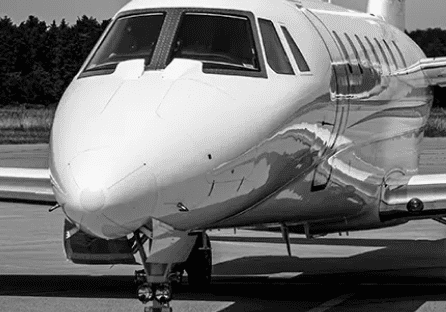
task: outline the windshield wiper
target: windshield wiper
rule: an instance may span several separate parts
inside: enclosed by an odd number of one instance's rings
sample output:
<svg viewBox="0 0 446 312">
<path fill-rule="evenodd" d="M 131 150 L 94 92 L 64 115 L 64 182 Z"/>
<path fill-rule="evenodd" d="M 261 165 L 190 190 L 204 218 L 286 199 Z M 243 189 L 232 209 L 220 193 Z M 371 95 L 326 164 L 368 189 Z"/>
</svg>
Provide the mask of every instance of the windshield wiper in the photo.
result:
<svg viewBox="0 0 446 312">
<path fill-rule="evenodd" d="M 226 62 L 218 61 L 202 60 L 203 64 L 216 65 L 220 65 L 226 67 L 230 67 L 239 70 L 246 70 L 253 71 L 257 71 L 259 70 L 252 65 L 250 64 L 241 64 Z"/>
<path fill-rule="evenodd" d="M 110 62 L 106 63 L 100 64 L 90 68 L 86 69 L 85 72 L 96 71 L 100 70 L 104 70 L 115 69 L 117 65 L 120 62 Z"/>
</svg>

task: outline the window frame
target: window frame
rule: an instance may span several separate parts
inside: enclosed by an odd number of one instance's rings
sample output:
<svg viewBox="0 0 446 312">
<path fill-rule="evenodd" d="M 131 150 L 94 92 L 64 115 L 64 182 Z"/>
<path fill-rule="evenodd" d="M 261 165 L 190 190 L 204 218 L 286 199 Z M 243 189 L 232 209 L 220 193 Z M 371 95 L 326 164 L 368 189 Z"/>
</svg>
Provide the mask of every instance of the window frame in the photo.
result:
<svg viewBox="0 0 446 312">
<path fill-rule="evenodd" d="M 361 47 L 362 50 L 366 59 L 367 59 L 368 63 L 369 66 L 373 66 L 373 64 L 369 54 L 363 43 L 360 38 L 356 33 L 355 36 L 355 37 Z"/>
<path fill-rule="evenodd" d="M 391 56 L 391 58 L 394 63 L 395 68 L 397 69 L 399 68 L 398 63 L 396 60 L 396 59 L 390 47 L 384 38 L 383 41 Z"/>
<path fill-rule="evenodd" d="M 378 54 L 370 39 L 366 36 L 364 37 L 368 43 L 377 62 L 380 66 L 382 69 L 382 64 L 381 59 L 380 59 Z"/>
<path fill-rule="evenodd" d="M 389 73 L 391 70 L 390 63 L 384 50 L 379 42 L 377 38 L 374 38 L 374 40 L 376 43 L 383 56 L 385 62 L 387 66 Z"/>
<path fill-rule="evenodd" d="M 349 53 L 348 52 L 346 48 L 346 47 L 342 41 L 342 40 L 335 30 L 331 31 L 334 35 L 344 55 L 345 61 L 346 59 L 348 70 L 349 68 L 349 73 L 352 74 L 354 73 L 353 70 L 352 64 Z"/>
<path fill-rule="evenodd" d="M 265 54 L 266 61 L 272 71 L 278 75 L 284 75 L 291 76 L 296 74 L 290 61 L 290 59 L 286 52 L 285 47 L 274 22 L 271 20 L 259 17 L 257 21 L 259 25 L 259 31 L 261 36 L 261 40 Z M 289 72 L 278 72 L 279 68 L 274 68 L 270 62 L 270 59 L 268 58 L 268 54 L 265 43 L 267 38 L 264 38 L 264 32 L 263 34 L 261 23 L 269 24 L 268 27 L 273 26 L 269 28 L 274 31 L 272 34 L 277 40 L 278 45 L 275 46 L 279 48 L 279 52 L 281 52 L 284 57 L 285 64 L 287 65 Z M 272 55 L 276 57 L 280 60 L 280 59 L 277 53 L 272 53 Z"/>
<path fill-rule="evenodd" d="M 394 40 L 392 40 L 393 44 L 397 50 L 401 59 L 403 63 L 404 68 L 407 68 L 407 63 L 402 52 L 399 47 Z"/>
<path fill-rule="evenodd" d="M 125 14 L 120 14 L 108 25 L 96 44 L 91 51 L 81 68 L 78 75 L 77 79 L 86 77 L 112 74 L 115 72 L 117 65 L 113 68 L 91 71 L 87 69 L 88 66 L 95 56 L 98 51 L 104 43 L 113 28 L 119 21 L 125 19 L 140 16 L 144 16 L 155 15 L 159 14 L 163 15 L 163 21 L 157 41 L 155 44 L 155 49 L 152 53 L 150 61 L 145 67 L 145 71 L 147 68 L 154 60 L 155 51 L 162 33 L 163 28 L 167 18 L 167 12 L 162 9 L 150 9 L 152 10 L 136 11 L 138 12 L 130 11 Z"/>
<path fill-rule="evenodd" d="M 246 70 L 241 68 L 240 71 L 249 71 L 257 72 L 261 71 L 258 52 L 255 46 L 255 40 L 254 35 L 252 32 L 252 26 L 249 19 L 245 16 L 236 15 L 232 14 L 227 14 L 212 12 L 192 12 L 188 10 L 181 13 L 181 18 L 177 26 L 176 31 L 174 38 L 174 43 L 178 40 L 182 24 L 187 16 L 195 16 L 214 17 L 243 20 L 248 22 L 248 27 L 250 27 L 251 31 L 248 35 L 251 42 L 251 46 L 250 47 L 254 49 L 255 57 L 256 57 L 257 67 L 252 69 L 246 68 Z M 231 65 L 227 65 L 227 68 L 225 68 L 226 65 L 222 64 L 220 65 L 212 63 L 212 61 L 198 58 L 195 60 L 197 60 L 203 63 L 203 67 L 202 68 L 204 73 L 210 73 L 216 70 L 231 71 L 239 71 L 238 69 L 231 69 Z M 170 47 L 169 58 L 169 63 L 173 60 L 175 51 L 174 50 L 175 44 Z M 178 56 L 178 58 L 189 59 L 196 59 L 191 57 L 184 57 Z"/>
<path fill-rule="evenodd" d="M 344 33 L 344 34 L 352 49 L 354 54 L 357 61 L 357 65 L 359 68 L 361 76 L 364 72 L 361 63 L 361 59 L 357 49 L 356 48 L 352 40 L 349 35 L 345 32 Z"/>
<path fill-rule="evenodd" d="M 308 64 L 302 52 L 289 31 L 286 26 L 281 24 L 280 27 L 283 35 L 287 43 L 299 72 L 303 74 L 307 74 L 311 73 L 311 69 Z"/>
<path fill-rule="evenodd" d="M 238 16 L 247 18 L 250 24 L 258 63 L 261 71 L 245 71 L 226 69 L 202 69 L 203 73 L 210 74 L 228 75 L 237 76 L 263 78 L 268 79 L 264 56 L 261 44 L 261 39 L 259 33 L 259 29 L 254 14 L 248 11 L 229 9 L 202 8 L 186 7 L 180 7 L 176 8 L 168 7 L 155 8 L 135 9 L 118 13 L 118 14 L 107 27 L 97 44 L 92 51 L 81 68 L 80 75 L 76 78 L 82 78 L 88 76 L 83 73 L 85 65 L 89 62 L 93 54 L 109 32 L 111 28 L 118 19 L 125 16 L 138 15 L 155 12 L 161 12 L 166 14 L 164 23 L 161 29 L 160 36 L 161 39 L 157 44 L 153 53 L 151 65 L 145 67 L 145 71 L 158 70 L 163 70 L 169 65 L 169 59 L 174 40 L 176 36 L 183 13 L 204 13 L 230 15 Z"/>
</svg>

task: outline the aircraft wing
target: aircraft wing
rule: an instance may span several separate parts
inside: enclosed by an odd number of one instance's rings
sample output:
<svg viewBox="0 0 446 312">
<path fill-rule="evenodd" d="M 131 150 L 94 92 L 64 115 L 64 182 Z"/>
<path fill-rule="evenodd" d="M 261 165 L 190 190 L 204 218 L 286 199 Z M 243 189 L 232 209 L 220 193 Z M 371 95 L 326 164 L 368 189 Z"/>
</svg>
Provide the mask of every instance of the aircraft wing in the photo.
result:
<svg viewBox="0 0 446 312">
<path fill-rule="evenodd" d="M 422 59 L 411 66 L 394 72 L 391 75 L 399 78 L 409 84 L 415 87 L 423 87 L 428 85 L 435 86 L 446 87 L 446 57 L 442 57 L 438 58 L 428 58 Z"/>
<path fill-rule="evenodd" d="M 446 216 L 446 174 L 432 174 L 428 175 L 417 175 L 387 181 L 382 193 L 381 200 L 380 214 L 391 218 L 396 217 L 406 217 L 409 219 L 419 219 L 432 218 Z M 409 203 L 415 198 L 421 200 L 422 204 L 422 208 L 419 206 L 415 208 L 415 211 L 410 212 L 409 209 L 414 207 L 410 207 Z M 412 201 L 412 204 L 416 203 Z"/>
<path fill-rule="evenodd" d="M 22 202 L 39 204 L 52 205 L 56 203 L 51 184 L 49 170 L 47 169 L 19 168 L 0 168 L 0 201 Z"/>
</svg>

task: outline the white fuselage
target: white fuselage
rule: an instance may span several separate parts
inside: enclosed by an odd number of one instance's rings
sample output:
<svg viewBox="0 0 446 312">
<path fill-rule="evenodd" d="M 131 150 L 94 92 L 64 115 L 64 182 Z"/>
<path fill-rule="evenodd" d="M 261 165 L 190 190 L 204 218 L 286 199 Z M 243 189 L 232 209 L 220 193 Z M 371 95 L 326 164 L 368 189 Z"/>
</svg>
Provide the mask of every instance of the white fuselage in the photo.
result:
<svg viewBox="0 0 446 312">
<path fill-rule="evenodd" d="M 132 233 L 154 217 L 178 229 L 189 230 L 273 223 L 313 224 L 315 231 L 379 227 L 379 196 L 383 180 L 392 175 L 416 173 L 418 164 L 418 146 L 431 104 L 429 88 L 415 88 L 390 75 L 393 71 L 409 66 L 425 56 L 405 34 L 377 18 L 324 3 L 301 1 L 266 1 L 178 0 L 172 1 L 134 0 L 119 12 L 65 93 L 58 107 L 52 129 L 50 147 L 50 168 L 55 194 L 67 217 L 85 231 L 103 238 L 117 238 Z M 237 18 L 250 22 L 258 65 L 257 71 L 246 68 L 230 70 L 221 64 L 206 72 L 203 60 L 186 57 L 171 57 L 175 35 L 184 14 Z M 118 61 L 111 70 L 95 71 L 91 64 L 96 52 L 120 19 L 153 14 L 166 14 L 150 63 L 137 59 Z M 258 19 L 272 21 L 294 73 L 275 73 L 268 61 Z M 287 29 L 307 62 L 309 71 L 302 71 L 295 59 L 282 27 Z M 347 36 L 351 39 L 356 50 L 351 45 Z"/>
</svg>

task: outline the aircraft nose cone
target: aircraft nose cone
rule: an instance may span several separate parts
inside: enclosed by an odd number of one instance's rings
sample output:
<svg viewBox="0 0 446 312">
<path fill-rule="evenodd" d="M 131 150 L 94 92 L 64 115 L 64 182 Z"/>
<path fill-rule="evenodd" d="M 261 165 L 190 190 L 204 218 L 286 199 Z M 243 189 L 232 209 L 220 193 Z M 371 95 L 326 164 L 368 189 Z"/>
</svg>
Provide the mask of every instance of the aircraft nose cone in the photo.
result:
<svg viewBox="0 0 446 312">
<path fill-rule="evenodd" d="M 60 182 L 64 187 L 64 192 L 59 194 L 62 202 L 64 202 L 64 211 L 69 220 L 75 224 L 83 231 L 96 236 L 108 239 L 120 238 L 132 232 L 146 222 L 149 217 L 153 215 L 157 207 L 158 197 L 158 187 L 155 174 L 153 172 L 153 166 L 148 165 L 148 160 L 125 157 L 118 151 L 105 147 L 78 153 L 68 164 L 65 170 Z"/>
<path fill-rule="evenodd" d="M 97 189 L 85 188 L 87 189 L 83 189 L 80 193 L 80 203 L 83 209 L 89 212 L 95 212 L 100 210 L 104 207 L 105 203 L 105 197 L 104 190 L 102 189 Z"/>
</svg>

